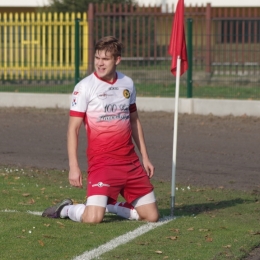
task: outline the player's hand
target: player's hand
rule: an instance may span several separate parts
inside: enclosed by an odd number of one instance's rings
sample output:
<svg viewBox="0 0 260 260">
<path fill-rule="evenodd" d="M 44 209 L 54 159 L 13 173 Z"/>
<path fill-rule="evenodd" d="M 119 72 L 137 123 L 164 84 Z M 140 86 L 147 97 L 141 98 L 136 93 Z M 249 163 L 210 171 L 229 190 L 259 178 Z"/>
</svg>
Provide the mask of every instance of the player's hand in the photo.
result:
<svg viewBox="0 0 260 260">
<path fill-rule="evenodd" d="M 72 186 L 80 188 L 82 188 L 82 174 L 80 169 L 78 168 L 80 167 L 70 167 L 69 176 L 69 182 Z"/>
<path fill-rule="evenodd" d="M 144 159 L 143 157 L 143 165 L 147 174 L 149 178 L 152 178 L 154 174 L 155 168 L 151 162 L 150 162 L 149 158 Z"/>
</svg>

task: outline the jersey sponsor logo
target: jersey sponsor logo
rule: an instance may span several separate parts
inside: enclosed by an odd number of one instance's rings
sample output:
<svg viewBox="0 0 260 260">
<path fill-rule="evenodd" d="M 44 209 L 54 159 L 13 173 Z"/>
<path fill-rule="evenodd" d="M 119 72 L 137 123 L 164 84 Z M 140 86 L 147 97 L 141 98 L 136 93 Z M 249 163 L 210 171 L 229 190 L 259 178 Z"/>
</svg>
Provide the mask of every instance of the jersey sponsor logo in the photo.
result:
<svg viewBox="0 0 260 260">
<path fill-rule="evenodd" d="M 115 112 L 117 109 L 117 105 L 115 104 L 107 104 L 106 106 L 105 104 L 104 111 L 105 112 L 109 112 L 107 113 Z"/>
<path fill-rule="evenodd" d="M 73 95 L 78 95 L 79 93 L 79 91 L 75 91 L 74 90 Z"/>
<path fill-rule="evenodd" d="M 123 96 L 128 99 L 130 98 L 130 93 L 128 89 L 124 89 L 126 90 L 123 90 Z"/>
<path fill-rule="evenodd" d="M 125 112 L 129 111 L 129 106 L 125 104 L 122 104 L 119 106 L 121 111 Z"/>
<path fill-rule="evenodd" d="M 92 187 L 97 187 L 101 188 L 105 186 L 107 187 L 111 187 L 110 186 L 109 184 L 106 184 L 102 182 L 99 182 L 95 184 L 92 184 Z"/>
<path fill-rule="evenodd" d="M 103 92 L 104 93 L 98 93 L 97 96 L 99 99 L 103 100 L 107 98 L 109 96 L 114 96 L 112 94 L 108 94 Z"/>
<path fill-rule="evenodd" d="M 77 97 L 73 97 L 72 100 L 72 107 L 76 106 L 77 105 L 77 101 L 78 101 Z"/>
<path fill-rule="evenodd" d="M 118 107 L 116 104 L 106 104 L 104 108 L 104 112 L 106 113 L 110 113 L 115 112 L 117 111 Z M 124 112 L 128 112 L 129 110 L 129 106 L 126 104 L 120 104 L 119 107 L 120 111 Z"/>
<path fill-rule="evenodd" d="M 115 115 L 103 115 L 99 117 L 99 121 L 106 121 L 121 120 L 128 120 L 130 118 L 129 114 L 121 113 L 119 113 Z"/>
<path fill-rule="evenodd" d="M 119 90 L 119 88 L 117 87 L 110 87 L 109 90 Z"/>
</svg>

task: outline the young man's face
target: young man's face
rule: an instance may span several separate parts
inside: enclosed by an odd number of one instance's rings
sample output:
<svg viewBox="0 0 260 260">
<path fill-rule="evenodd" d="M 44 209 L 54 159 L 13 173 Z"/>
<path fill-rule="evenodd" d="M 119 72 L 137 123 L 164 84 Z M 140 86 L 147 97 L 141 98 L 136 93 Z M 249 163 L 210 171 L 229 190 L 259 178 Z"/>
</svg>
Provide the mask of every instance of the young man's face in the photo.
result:
<svg viewBox="0 0 260 260">
<path fill-rule="evenodd" d="M 121 59 L 121 58 L 119 55 L 116 59 L 110 52 L 103 50 L 99 51 L 96 51 L 95 56 L 95 70 L 99 78 L 100 78 L 107 81 L 113 81 L 115 77 L 116 66 L 120 63 Z"/>
</svg>

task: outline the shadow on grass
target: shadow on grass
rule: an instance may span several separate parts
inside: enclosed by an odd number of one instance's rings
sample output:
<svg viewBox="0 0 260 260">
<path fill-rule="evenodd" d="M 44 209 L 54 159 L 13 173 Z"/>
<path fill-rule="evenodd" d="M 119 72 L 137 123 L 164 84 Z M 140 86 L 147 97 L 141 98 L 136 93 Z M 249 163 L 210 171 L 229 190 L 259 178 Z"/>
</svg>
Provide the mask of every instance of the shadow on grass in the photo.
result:
<svg viewBox="0 0 260 260">
<path fill-rule="evenodd" d="M 239 198 L 230 200 L 222 201 L 216 201 L 207 203 L 197 204 L 178 206 L 177 205 L 174 209 L 174 215 L 177 216 L 187 216 L 200 214 L 200 213 L 212 211 L 226 208 L 235 206 L 239 204 L 250 203 L 256 202 L 253 200 L 247 200 Z M 159 209 L 161 216 L 166 216 L 170 215 L 171 211 L 170 207 L 169 205 L 169 209 Z"/>
<path fill-rule="evenodd" d="M 110 213 L 106 213 L 104 218 L 102 222 L 103 223 L 117 222 L 128 221 L 128 220 L 119 216 L 115 214 Z"/>
</svg>

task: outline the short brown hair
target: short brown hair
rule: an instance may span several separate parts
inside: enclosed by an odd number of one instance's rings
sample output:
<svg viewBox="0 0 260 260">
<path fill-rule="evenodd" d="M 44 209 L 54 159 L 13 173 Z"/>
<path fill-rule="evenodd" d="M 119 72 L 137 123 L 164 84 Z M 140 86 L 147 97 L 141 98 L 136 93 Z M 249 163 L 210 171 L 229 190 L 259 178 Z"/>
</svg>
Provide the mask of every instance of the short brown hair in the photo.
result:
<svg viewBox="0 0 260 260">
<path fill-rule="evenodd" d="M 115 58 L 119 56 L 121 56 L 122 49 L 123 47 L 122 43 L 120 43 L 118 39 L 112 36 L 108 36 L 101 38 L 95 45 L 95 52 L 97 51 L 101 51 L 105 50 L 105 52 L 111 52 L 111 53 L 114 57 Z"/>
</svg>

